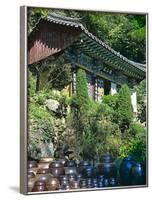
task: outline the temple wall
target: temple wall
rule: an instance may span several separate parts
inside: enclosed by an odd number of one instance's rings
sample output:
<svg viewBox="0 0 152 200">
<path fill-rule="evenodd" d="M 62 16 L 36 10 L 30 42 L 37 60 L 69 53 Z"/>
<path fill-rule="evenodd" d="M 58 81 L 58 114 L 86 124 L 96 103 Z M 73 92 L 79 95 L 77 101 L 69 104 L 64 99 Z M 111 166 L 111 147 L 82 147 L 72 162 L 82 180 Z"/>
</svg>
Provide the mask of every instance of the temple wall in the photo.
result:
<svg viewBox="0 0 152 200">
<path fill-rule="evenodd" d="M 46 22 L 46 21 L 42 22 L 41 23 L 35 32 L 32 33 L 28 39 L 28 64 L 31 64 L 37 62 L 55 54 L 62 51 L 63 50 L 69 46 L 76 40 L 80 33 L 80 30 L 78 29 L 75 30 L 74 28 L 70 27 L 65 27 L 61 25 L 58 25 Z"/>
<path fill-rule="evenodd" d="M 116 84 L 111 82 L 111 92 L 110 90 L 111 95 L 113 95 L 117 93 L 117 85 Z"/>
<path fill-rule="evenodd" d="M 106 85 L 108 82 L 108 88 L 110 87 L 109 94 L 114 95 L 118 92 L 118 88 L 117 84 L 106 80 L 100 79 L 102 78 L 92 77 L 94 76 L 90 73 L 87 73 L 86 75 L 87 79 L 88 93 L 90 98 L 96 100 L 94 101 L 101 102 L 102 100 L 102 96 L 106 95 L 105 94 L 105 90 L 108 90 L 104 87 L 107 87 L 107 85 Z M 72 81 L 69 88 L 69 95 L 71 95 L 75 93 L 76 91 L 76 68 L 75 68 L 72 73 Z M 131 102 L 133 107 L 133 111 L 136 115 L 137 111 L 137 96 L 136 91 L 131 90 Z"/>
<path fill-rule="evenodd" d="M 137 113 L 137 95 L 136 91 L 131 91 L 131 100 L 133 108 L 133 112 L 136 113 Z"/>
</svg>

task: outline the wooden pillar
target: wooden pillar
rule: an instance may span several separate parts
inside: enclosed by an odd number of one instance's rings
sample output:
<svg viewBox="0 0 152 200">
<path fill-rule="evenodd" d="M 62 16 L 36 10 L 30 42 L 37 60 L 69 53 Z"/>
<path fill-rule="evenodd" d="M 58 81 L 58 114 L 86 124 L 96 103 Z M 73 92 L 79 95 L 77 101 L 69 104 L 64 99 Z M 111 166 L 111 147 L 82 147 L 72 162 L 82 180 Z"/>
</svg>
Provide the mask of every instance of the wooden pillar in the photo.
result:
<svg viewBox="0 0 152 200">
<path fill-rule="evenodd" d="M 72 64 L 72 93 L 75 94 L 76 94 L 76 74 L 77 72 L 76 65 Z"/>
<path fill-rule="evenodd" d="M 93 90 L 93 99 L 96 101 L 98 101 L 98 80 L 96 75 L 94 74 L 92 74 L 92 78 Z"/>
<path fill-rule="evenodd" d="M 94 87 L 94 97 L 93 97 L 95 101 L 98 101 L 98 80 L 95 74 L 92 75 L 92 80 Z"/>
<path fill-rule="evenodd" d="M 109 95 L 111 90 L 111 82 L 109 80 L 105 79 L 104 82 L 104 93 L 105 95 Z"/>
<path fill-rule="evenodd" d="M 111 82 L 111 90 L 110 91 L 111 95 L 113 95 L 117 93 L 117 85 L 115 83 Z"/>
</svg>

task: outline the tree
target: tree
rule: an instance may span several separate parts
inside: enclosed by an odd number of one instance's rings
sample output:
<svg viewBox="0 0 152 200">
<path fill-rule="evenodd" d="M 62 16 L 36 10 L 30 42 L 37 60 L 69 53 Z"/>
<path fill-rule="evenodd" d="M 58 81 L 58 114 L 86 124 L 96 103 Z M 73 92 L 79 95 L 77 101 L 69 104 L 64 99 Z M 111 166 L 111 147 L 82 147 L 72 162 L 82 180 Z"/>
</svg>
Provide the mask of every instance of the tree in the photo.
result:
<svg viewBox="0 0 152 200">
<path fill-rule="evenodd" d="M 84 70 L 80 69 L 79 69 L 77 73 L 76 86 L 76 95 L 78 104 L 80 108 L 81 110 L 81 108 L 85 108 L 87 106 L 89 97 L 88 94 L 88 89 L 87 85 L 86 74 Z"/>
<path fill-rule="evenodd" d="M 91 32 L 98 37 L 117 51 L 128 58 L 137 62 L 145 63 L 146 57 L 146 17 L 145 15 L 119 14 L 93 12 L 88 12 L 86 13 L 85 14 L 85 23 L 90 32 Z"/>
<path fill-rule="evenodd" d="M 28 34 L 30 34 L 33 29 L 38 21 L 42 16 L 47 16 L 50 9 L 44 8 L 29 7 L 28 10 L 28 24 L 27 22 L 28 26 Z"/>
<path fill-rule="evenodd" d="M 129 88 L 125 83 L 121 88 L 119 92 L 118 98 L 116 106 L 116 111 L 115 115 L 116 115 L 115 119 L 119 125 L 120 128 L 123 133 L 124 131 L 124 130 L 128 128 L 133 118 L 133 113 L 131 101 L 131 96 Z"/>
<path fill-rule="evenodd" d="M 74 109 L 73 110 L 75 114 L 76 117 L 75 122 L 75 126 L 77 130 L 78 133 L 82 134 L 88 123 L 88 114 L 89 100 L 88 89 L 87 85 L 86 74 L 84 70 L 80 69 L 78 69 L 76 81 L 76 95 L 73 96 L 72 101 L 72 105 Z"/>
<path fill-rule="evenodd" d="M 141 81 L 139 85 L 135 86 L 135 88 L 137 92 L 137 100 L 138 112 L 138 116 L 137 116 L 141 123 L 145 123 L 146 121 L 146 80 L 142 80 L 144 81 Z"/>
</svg>

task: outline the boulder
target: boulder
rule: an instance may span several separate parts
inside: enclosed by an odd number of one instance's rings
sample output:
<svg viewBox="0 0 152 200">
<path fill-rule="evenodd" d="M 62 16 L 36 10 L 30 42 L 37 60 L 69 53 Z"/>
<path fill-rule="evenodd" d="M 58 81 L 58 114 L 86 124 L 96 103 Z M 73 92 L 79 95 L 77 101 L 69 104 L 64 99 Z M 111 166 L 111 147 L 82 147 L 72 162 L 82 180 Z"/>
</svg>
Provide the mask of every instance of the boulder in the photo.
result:
<svg viewBox="0 0 152 200">
<path fill-rule="evenodd" d="M 59 112 L 59 108 L 60 104 L 57 100 L 49 99 L 45 102 L 47 103 L 47 107 L 49 110 L 54 112 L 57 113 Z"/>
</svg>

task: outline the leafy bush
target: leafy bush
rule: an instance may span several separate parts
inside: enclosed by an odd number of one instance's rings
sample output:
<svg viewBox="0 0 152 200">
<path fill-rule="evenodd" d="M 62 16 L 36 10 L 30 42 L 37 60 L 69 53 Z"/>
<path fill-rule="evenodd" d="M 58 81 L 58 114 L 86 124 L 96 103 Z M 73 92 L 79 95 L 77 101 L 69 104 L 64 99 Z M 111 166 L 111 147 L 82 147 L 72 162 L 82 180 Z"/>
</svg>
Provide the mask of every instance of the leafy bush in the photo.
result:
<svg viewBox="0 0 152 200">
<path fill-rule="evenodd" d="M 92 132 L 88 129 L 89 130 L 85 130 L 85 131 L 79 139 L 79 153 L 81 158 L 87 160 L 93 160 L 96 154 L 96 146 L 97 142 L 96 144 L 97 141 L 94 134 L 92 134 Z"/>
<path fill-rule="evenodd" d="M 128 157 L 126 156 L 131 155 L 135 161 L 140 162 L 145 162 L 146 158 L 146 142 L 145 137 L 143 141 L 143 138 L 132 138 L 131 140 L 126 143 L 123 143 L 120 149 L 120 157 Z"/>
<path fill-rule="evenodd" d="M 48 111 L 43 107 L 38 104 L 34 103 L 30 103 L 29 105 L 28 112 L 29 117 L 28 122 L 28 155 L 33 158 L 38 159 L 42 158 L 40 157 L 52 156 L 54 155 L 54 151 L 53 140 L 55 135 L 54 130 L 53 121 L 52 117 Z"/>
<path fill-rule="evenodd" d="M 81 153 L 85 158 L 89 159 L 93 159 L 94 156 L 96 156 L 100 159 L 105 153 L 109 152 L 114 156 L 112 157 L 117 157 L 119 154 L 119 149 L 121 145 L 121 133 L 118 125 L 114 123 L 111 119 L 113 114 L 113 109 L 111 108 L 106 104 L 102 103 L 98 104 L 96 103 L 90 102 L 91 107 L 89 107 L 89 122 L 86 126 L 84 130 L 84 132 L 81 138 L 80 139 L 80 147 L 82 151 L 83 149 L 83 154 Z"/>
<path fill-rule="evenodd" d="M 142 137 L 144 133 L 145 135 L 145 127 L 141 124 L 138 122 L 133 122 L 130 124 L 129 131 L 132 137 L 133 136 L 140 137 L 141 136 Z"/>
<path fill-rule="evenodd" d="M 145 123 L 146 121 L 146 80 L 144 79 L 145 80 L 141 81 L 139 85 L 135 86 L 135 90 L 137 91 L 137 101 L 138 105 L 137 103 L 138 114 L 137 116 L 141 123 Z"/>
<path fill-rule="evenodd" d="M 121 133 L 118 125 L 114 123 L 109 120 L 101 119 L 103 120 L 97 121 L 96 126 L 96 135 L 95 133 L 96 141 L 96 148 L 97 154 L 99 157 L 100 159 L 105 153 L 109 152 L 113 155 L 112 156 L 116 158 L 119 154 L 119 149 L 121 145 Z"/>
<path fill-rule="evenodd" d="M 116 109 L 116 105 L 118 97 L 118 94 L 114 94 L 116 95 L 104 95 L 102 98 L 102 102 L 106 104 L 111 107 L 111 108 Z"/>
<path fill-rule="evenodd" d="M 120 149 L 120 157 L 125 157 L 131 154 L 135 161 L 141 162 L 145 162 L 146 158 L 146 135 L 145 128 L 139 123 L 135 122 L 131 124 L 129 130 L 128 129 L 129 135 L 128 133 L 127 137 L 123 138 L 123 142 L 122 145 Z"/>
<path fill-rule="evenodd" d="M 51 115 L 50 114 L 46 109 L 46 108 L 41 106 L 38 104 L 34 103 L 30 103 L 28 109 L 29 120 L 30 119 L 36 120 L 38 119 L 42 119 L 47 121 L 51 121 L 52 119 Z"/>
<path fill-rule="evenodd" d="M 99 104 L 96 114 L 97 115 L 97 119 L 103 119 L 112 120 L 113 118 L 114 112 L 113 108 L 112 108 L 106 104 L 104 103 L 100 103 L 102 104 Z"/>
<path fill-rule="evenodd" d="M 35 159 L 39 159 L 43 157 L 55 156 L 54 155 L 54 150 L 55 152 L 53 141 L 55 135 L 53 127 L 53 123 L 48 120 L 47 122 L 45 119 L 39 119 L 33 120 L 35 119 L 30 119 L 28 123 L 28 156 L 33 158 Z"/>
<path fill-rule="evenodd" d="M 35 94 L 36 86 L 36 77 L 32 74 L 33 73 L 28 70 L 28 96 L 31 97 Z"/>
<path fill-rule="evenodd" d="M 61 57 L 59 58 L 53 62 L 52 61 L 48 64 L 47 68 L 48 68 L 49 77 L 48 78 L 49 84 L 49 88 L 53 88 L 59 90 L 61 90 L 70 83 L 72 78 L 71 73 L 71 66 L 70 64 L 66 64 L 64 60 L 65 59 Z"/>
</svg>

